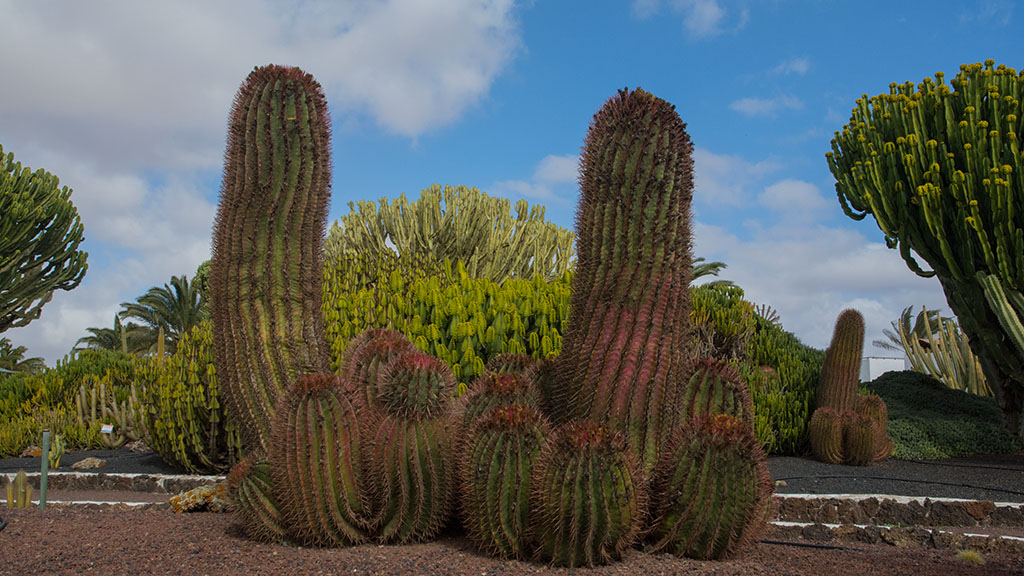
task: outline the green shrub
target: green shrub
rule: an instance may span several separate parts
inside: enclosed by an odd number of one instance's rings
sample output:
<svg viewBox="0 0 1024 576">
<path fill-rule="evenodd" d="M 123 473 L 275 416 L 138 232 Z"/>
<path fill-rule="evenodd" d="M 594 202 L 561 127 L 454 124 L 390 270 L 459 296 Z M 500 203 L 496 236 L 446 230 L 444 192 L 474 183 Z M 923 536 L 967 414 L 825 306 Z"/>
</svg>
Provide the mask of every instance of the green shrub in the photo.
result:
<svg viewBox="0 0 1024 576">
<path fill-rule="evenodd" d="M 347 342 L 367 328 L 391 328 L 407 335 L 419 349 L 441 359 L 450 365 L 459 383 L 466 384 L 483 372 L 485 363 L 501 353 L 527 354 L 539 360 L 559 352 L 567 313 L 571 272 L 550 283 L 538 275 L 531 280 L 511 278 L 499 284 L 487 279 L 471 278 L 460 263 L 447 263 L 442 274 L 428 275 L 423 272 L 402 273 L 397 267 L 381 265 L 364 268 L 343 264 L 325 273 L 324 303 L 327 336 L 332 345 L 332 369 L 338 369 Z"/>
<path fill-rule="evenodd" d="M 806 451 L 808 440 L 807 428 L 813 408 L 817 384 L 825 352 L 804 345 L 793 335 L 777 324 L 756 315 L 754 334 L 750 340 L 741 372 L 749 385 L 755 408 L 755 429 L 759 441 L 768 454 L 798 454 Z"/>
<path fill-rule="evenodd" d="M 241 458 L 240 440 L 234 427 L 228 420 L 222 401 L 213 359 L 211 322 L 205 321 L 180 339 L 176 353 L 166 359 L 144 358 L 137 361 L 137 377 L 138 395 L 143 408 L 145 422 L 143 427 L 147 432 L 146 442 L 165 462 L 193 473 L 223 472 Z"/>
<path fill-rule="evenodd" d="M 936 459 L 990 453 L 1003 453 L 1021 450 L 1021 441 L 1006 430 L 1002 412 L 993 398 L 983 397 L 952 389 L 932 377 L 912 371 L 886 373 L 863 386 L 884 399 L 888 407 L 889 433 L 895 444 L 893 457 L 901 459 Z"/>
</svg>

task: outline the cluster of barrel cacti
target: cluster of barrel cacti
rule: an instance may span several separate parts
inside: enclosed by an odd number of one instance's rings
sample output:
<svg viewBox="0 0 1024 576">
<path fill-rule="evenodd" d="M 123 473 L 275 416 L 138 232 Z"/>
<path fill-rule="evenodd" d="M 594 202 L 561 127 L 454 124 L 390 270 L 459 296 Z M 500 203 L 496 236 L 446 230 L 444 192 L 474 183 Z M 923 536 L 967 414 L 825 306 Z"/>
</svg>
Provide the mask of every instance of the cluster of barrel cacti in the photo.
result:
<svg viewBox="0 0 1024 576">
<path fill-rule="evenodd" d="M 256 538 L 330 547 L 364 542 L 403 543 L 430 539 L 446 525 L 456 508 L 470 538 L 481 550 L 505 557 L 538 558 L 569 567 L 614 562 L 650 533 L 650 548 L 698 558 L 728 557 L 760 533 L 772 508 L 765 458 L 755 437 L 750 396 L 738 373 L 717 361 L 693 359 L 689 295 L 691 252 L 692 146 L 674 106 L 641 90 L 619 92 L 594 118 L 583 152 L 577 238 L 579 254 L 561 355 L 541 360 L 521 354 L 495 354 L 461 397 L 448 358 L 429 355 L 398 330 L 377 328 L 352 337 L 336 373 L 327 372 L 325 348 L 310 341 L 323 336 L 323 318 L 318 314 L 320 278 L 300 269 L 321 246 L 327 182 L 316 174 L 327 163 L 327 116 L 319 86 L 302 71 L 271 66 L 254 70 L 235 100 L 211 273 L 217 363 L 248 457 L 229 474 L 231 498 L 247 531 Z M 480 332 L 472 317 L 446 327 L 467 339 Z"/>
<path fill-rule="evenodd" d="M 885 402 L 877 395 L 858 395 L 859 374 L 864 338 L 864 318 L 858 311 L 849 308 L 839 315 L 822 369 L 817 399 L 818 406 L 809 423 L 809 434 L 812 451 L 819 460 L 830 463 L 863 466 L 888 457 L 892 453 L 893 444 L 887 433 L 887 412 Z"/>
</svg>

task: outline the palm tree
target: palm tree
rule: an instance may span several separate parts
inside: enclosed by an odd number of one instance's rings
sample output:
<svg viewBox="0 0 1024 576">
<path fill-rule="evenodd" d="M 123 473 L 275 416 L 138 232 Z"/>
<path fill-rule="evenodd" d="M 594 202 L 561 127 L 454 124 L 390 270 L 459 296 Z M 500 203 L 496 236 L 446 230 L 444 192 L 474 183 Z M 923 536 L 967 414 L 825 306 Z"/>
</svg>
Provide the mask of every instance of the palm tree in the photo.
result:
<svg viewBox="0 0 1024 576">
<path fill-rule="evenodd" d="M 142 326 L 151 332 L 153 343 L 158 339 L 157 332 L 163 328 L 168 353 L 174 353 L 179 339 L 201 323 L 206 318 L 199 286 L 189 283 L 187 276 L 172 276 L 170 283 L 163 286 L 152 288 L 133 302 L 121 303 L 122 310 L 119 314 L 121 319 L 132 318 L 141 321 Z"/>
<path fill-rule="evenodd" d="M 86 329 L 91 335 L 80 338 L 75 345 L 75 350 L 90 349 L 102 349 L 142 355 L 147 354 L 155 350 L 156 332 L 147 326 L 141 326 L 132 322 L 123 325 L 119 316 L 115 314 L 113 328 L 99 328 L 91 327 Z"/>
<path fill-rule="evenodd" d="M 28 348 L 22 346 L 14 347 L 11 341 L 6 338 L 0 338 L 0 374 L 21 372 L 31 374 L 40 372 L 46 367 L 43 359 L 38 357 L 28 358 L 24 358 Z"/>
<path fill-rule="evenodd" d="M 719 272 L 727 267 L 725 263 L 717 261 L 706 262 L 704 257 L 698 257 L 693 260 L 691 271 L 691 283 L 704 276 L 718 276 Z M 714 280 L 706 283 L 706 285 L 717 286 L 732 286 L 733 282 L 726 280 Z"/>
</svg>

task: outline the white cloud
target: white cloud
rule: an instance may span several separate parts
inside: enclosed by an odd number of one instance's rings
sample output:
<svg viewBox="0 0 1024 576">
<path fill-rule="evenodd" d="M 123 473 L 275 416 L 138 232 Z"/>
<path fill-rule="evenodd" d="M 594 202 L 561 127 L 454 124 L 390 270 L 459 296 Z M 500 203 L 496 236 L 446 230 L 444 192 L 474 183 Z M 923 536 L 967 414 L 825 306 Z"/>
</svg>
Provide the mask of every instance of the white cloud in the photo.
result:
<svg viewBox="0 0 1024 576">
<path fill-rule="evenodd" d="M 4 334 L 50 362 L 62 357 L 89 326 L 108 327 L 120 302 L 132 300 L 150 287 L 167 282 L 172 275 L 192 274 L 199 263 L 209 257 L 211 228 L 216 209 L 210 184 L 222 164 L 227 118 L 234 93 L 252 67 L 272 63 L 301 66 L 323 85 L 336 128 L 371 121 L 389 132 L 411 138 L 449 126 L 486 97 L 494 81 L 520 49 L 521 41 L 513 0 L 452 0 L 440 3 L 417 0 L 361 0 L 345 3 L 322 0 L 280 3 L 268 0 L 209 2 L 195 0 L 167 3 L 23 3 L 0 1 L 0 53 L 19 56 L 0 59 L 0 109 L 18 111 L 0 116 L 4 149 L 26 165 L 49 170 L 75 191 L 72 198 L 83 220 L 91 266 L 82 285 L 70 293 L 58 292 L 33 324 Z M 538 167 L 537 186 L 558 186 L 562 166 L 556 157 Z"/>
<path fill-rule="evenodd" d="M 880 351 L 871 349 L 871 341 L 882 338 L 882 332 L 909 305 L 949 310 L 937 279 L 922 279 L 908 269 L 898 253 L 856 231 L 807 223 L 801 226 L 790 223 L 773 228 L 755 229 L 752 239 L 742 239 L 720 227 L 707 225 L 698 221 L 695 226 L 695 255 L 727 263 L 719 278 L 733 281 L 743 288 L 747 299 L 757 304 L 766 304 L 778 311 L 784 328 L 795 334 L 806 344 L 819 348 L 828 346 L 836 317 L 845 308 L 856 307 L 866 317 L 865 353 L 879 355 Z"/>
<path fill-rule="evenodd" d="M 758 202 L 772 213 L 773 217 L 789 222 L 813 222 L 826 215 L 832 206 L 821 194 L 815 185 L 800 180 L 786 179 L 766 187 L 758 196 Z"/>
<path fill-rule="evenodd" d="M 784 95 L 768 99 L 753 97 L 743 98 L 732 102 L 729 106 L 730 109 L 741 113 L 749 117 L 764 116 L 773 116 L 783 109 L 801 109 L 804 103 L 797 97 L 788 95 Z"/>
<path fill-rule="evenodd" d="M 737 3 L 726 0 L 670 0 L 670 4 L 673 12 L 682 14 L 684 27 L 690 39 L 701 40 L 713 38 L 726 33 L 734 33 L 744 28 L 749 20 L 749 11 L 744 5 L 728 6 Z M 660 0 L 633 0 L 631 7 L 631 16 L 641 19 L 647 19 L 657 14 L 661 6 Z"/>
<path fill-rule="evenodd" d="M 791 74 L 804 75 L 810 70 L 810 59 L 806 57 L 801 57 L 797 58 L 792 58 L 781 62 L 769 71 L 775 75 L 789 75 Z"/>
<path fill-rule="evenodd" d="M 745 204 L 754 199 L 756 193 L 754 189 L 765 176 L 780 169 L 781 165 L 774 161 L 764 160 L 754 163 L 749 162 L 739 156 L 716 154 L 698 146 L 694 151 L 695 191 L 695 203 L 714 206 L 737 206 Z"/>
<path fill-rule="evenodd" d="M 538 203 L 547 204 L 554 209 L 566 209 L 575 202 L 580 158 L 576 155 L 548 155 L 538 163 L 531 178 L 527 180 L 507 180 L 497 182 L 490 187 L 489 194 L 512 199 L 521 197 Z"/>
<path fill-rule="evenodd" d="M 659 8 L 660 0 L 633 0 L 631 7 L 631 13 L 633 17 L 641 19 L 646 19 L 656 14 Z"/>
<path fill-rule="evenodd" d="M 94 160 L 99 168 L 140 164 L 173 168 L 216 168 L 221 161 L 226 120 L 233 95 L 252 67 L 272 62 L 303 67 L 321 81 L 336 116 L 364 112 L 389 131 L 411 137 L 449 125 L 485 97 L 493 81 L 521 47 L 512 0 L 456 0 L 431 4 L 415 0 L 389 0 L 337 3 L 324 0 L 284 4 L 268 1 L 210 3 L 190 0 L 170 3 L 0 3 L 0 53 L 23 56 L 0 59 L 4 87 L 0 102 L 4 109 L 20 111 L 0 118 L 6 145 L 22 149 L 42 143 L 49 149 Z"/>
</svg>

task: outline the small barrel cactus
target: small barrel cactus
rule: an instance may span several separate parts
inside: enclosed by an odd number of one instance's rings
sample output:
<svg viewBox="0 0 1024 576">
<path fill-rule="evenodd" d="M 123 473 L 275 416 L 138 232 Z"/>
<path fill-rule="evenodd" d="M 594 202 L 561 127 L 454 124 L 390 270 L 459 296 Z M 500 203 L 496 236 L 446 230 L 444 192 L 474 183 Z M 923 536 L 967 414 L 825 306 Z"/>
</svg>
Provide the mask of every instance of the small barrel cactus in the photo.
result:
<svg viewBox="0 0 1024 576">
<path fill-rule="evenodd" d="M 814 412 L 808 425 L 809 438 L 812 451 L 816 459 L 827 463 L 840 464 L 844 461 L 843 430 L 843 423 L 839 414 L 833 409 L 826 407 L 821 407 Z"/>
<path fill-rule="evenodd" d="M 763 452 L 749 424 L 732 416 L 716 415 L 694 419 L 677 432 L 659 463 L 652 484 L 654 506 L 652 510 L 653 527 L 650 533 L 653 549 L 702 560 L 728 558 L 748 543 L 756 540 L 764 530 L 772 511 L 772 484 Z"/>
<path fill-rule="evenodd" d="M 455 379 L 450 367 L 435 357 L 418 351 L 412 351 L 397 356 L 381 369 L 376 379 L 377 393 L 377 401 L 385 412 L 406 418 L 415 419 L 435 418 L 448 411 L 455 388 Z"/>
<path fill-rule="evenodd" d="M 637 537 L 646 508 L 646 490 L 641 465 L 632 448 L 627 436 L 588 419 L 567 423 L 555 431 L 539 458 L 532 478 L 533 488 L 531 526 L 539 556 L 555 565 L 568 567 L 593 566 L 619 560 Z"/>
<path fill-rule="evenodd" d="M 247 535 L 254 540 L 265 542 L 279 542 L 287 540 L 288 532 L 282 513 L 273 492 L 269 461 L 256 461 L 253 457 L 247 457 L 236 464 L 230 471 L 227 478 L 229 498 L 232 510 L 237 516 Z"/>
<path fill-rule="evenodd" d="M 526 375 L 517 373 L 498 373 L 488 371 L 474 380 L 468 392 L 459 398 L 456 404 L 456 410 L 461 428 L 466 431 L 472 426 L 474 422 L 495 406 L 521 403 L 530 405 L 539 408 L 539 401 L 537 392 L 531 380 Z"/>
<path fill-rule="evenodd" d="M 447 418 L 409 419 L 396 415 L 378 413 L 378 417 L 369 422 L 366 435 L 373 449 L 371 460 L 375 501 L 377 536 L 381 542 L 405 544 L 424 541 L 436 535 L 444 525 L 452 510 L 454 491 L 454 464 L 452 440 Z"/>
<path fill-rule="evenodd" d="M 354 385 L 364 393 L 367 406 L 372 407 L 377 404 L 378 376 L 383 367 L 402 354 L 418 351 L 412 343 L 403 333 L 388 329 L 371 329 L 362 332 L 351 341 L 345 351 L 344 358 L 338 371 L 339 375 L 347 382 Z"/>
<path fill-rule="evenodd" d="M 753 406 L 748 387 L 734 367 L 726 362 L 715 359 L 698 359 L 690 364 L 690 376 L 683 393 L 679 410 L 680 420 L 684 422 L 690 418 L 720 414 L 730 415 L 750 422 L 752 427 L 754 421 Z"/>
<path fill-rule="evenodd" d="M 527 558 L 531 553 L 527 531 L 529 519 L 531 484 L 531 472 L 549 434 L 549 426 L 536 407 L 524 404 L 497 405 L 480 418 L 465 436 L 460 458 L 459 493 L 466 534 L 482 552 L 505 558 Z"/>
<path fill-rule="evenodd" d="M 840 313 L 822 368 L 817 395 L 817 408 L 808 425 L 811 448 L 817 458 L 825 462 L 863 466 L 888 457 L 892 450 L 892 442 L 887 433 L 887 412 L 884 402 L 879 396 L 858 396 L 859 372 L 864 336 L 864 319 L 857 310 L 847 309 Z"/>
<path fill-rule="evenodd" d="M 528 354 L 502 353 L 492 358 L 485 366 L 486 371 L 502 374 L 507 373 L 522 374 L 531 375 L 539 366 L 541 362 Z"/>
<path fill-rule="evenodd" d="M 293 538 L 299 542 L 311 545 L 342 546 L 360 543 L 368 538 L 371 518 L 368 506 L 368 486 L 358 424 L 361 396 L 353 389 L 345 389 L 340 379 L 332 374 L 315 374 L 300 378 L 279 401 L 275 412 L 270 459 L 273 475 L 273 486 Z"/>
</svg>

